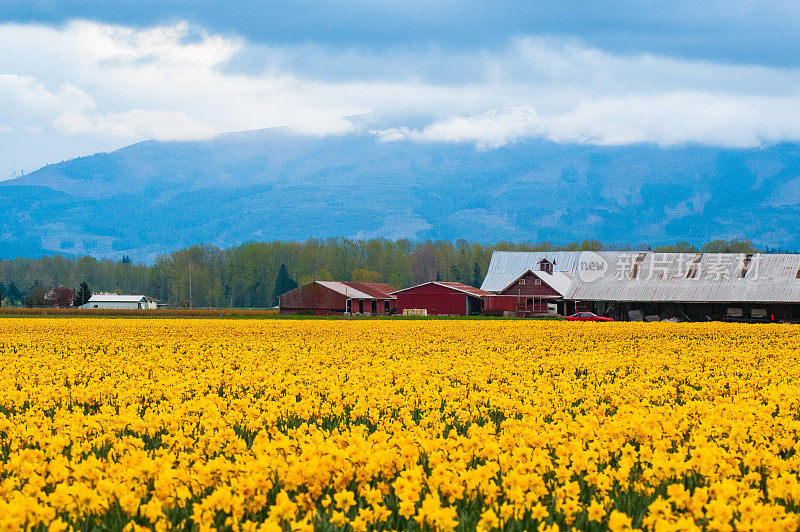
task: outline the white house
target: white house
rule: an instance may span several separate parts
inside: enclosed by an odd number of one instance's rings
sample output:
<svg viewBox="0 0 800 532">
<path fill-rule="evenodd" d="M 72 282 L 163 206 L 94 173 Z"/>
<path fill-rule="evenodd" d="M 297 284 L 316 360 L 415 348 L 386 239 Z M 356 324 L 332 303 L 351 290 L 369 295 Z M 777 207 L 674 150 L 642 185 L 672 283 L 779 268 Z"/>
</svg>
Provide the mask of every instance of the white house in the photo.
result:
<svg viewBox="0 0 800 532">
<path fill-rule="evenodd" d="M 81 308 L 88 309 L 158 309 L 157 300 L 143 295 L 127 295 L 105 294 L 93 294 L 87 303 L 81 306 Z"/>
</svg>

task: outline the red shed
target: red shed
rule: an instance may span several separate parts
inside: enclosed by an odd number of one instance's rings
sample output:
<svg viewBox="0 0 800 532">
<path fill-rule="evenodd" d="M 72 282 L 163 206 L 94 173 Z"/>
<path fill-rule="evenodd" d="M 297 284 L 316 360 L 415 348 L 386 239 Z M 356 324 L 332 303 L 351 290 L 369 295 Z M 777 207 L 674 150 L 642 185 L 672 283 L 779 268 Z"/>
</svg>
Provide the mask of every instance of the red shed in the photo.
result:
<svg viewBox="0 0 800 532">
<path fill-rule="evenodd" d="M 384 315 L 396 312 L 396 297 L 390 293 L 396 289 L 383 283 L 368 283 L 325 281 L 314 281 L 279 296 L 279 306 L 281 314 L 303 314 L 326 315 L 352 313 L 374 315 Z"/>
<path fill-rule="evenodd" d="M 483 311 L 486 299 L 495 294 L 457 282 L 447 282 L 433 281 L 394 292 L 397 297 L 397 312 L 401 313 L 406 309 L 425 309 L 428 315 L 459 315 L 466 316 Z"/>
</svg>

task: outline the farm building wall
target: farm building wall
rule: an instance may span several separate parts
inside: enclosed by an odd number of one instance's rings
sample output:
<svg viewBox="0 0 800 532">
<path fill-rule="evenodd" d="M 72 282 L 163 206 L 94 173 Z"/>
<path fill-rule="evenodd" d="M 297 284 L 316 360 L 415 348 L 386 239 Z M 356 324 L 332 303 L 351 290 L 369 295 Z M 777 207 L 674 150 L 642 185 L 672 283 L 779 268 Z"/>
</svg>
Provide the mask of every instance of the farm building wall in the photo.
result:
<svg viewBox="0 0 800 532">
<path fill-rule="evenodd" d="M 302 314 L 325 315 L 351 313 L 381 315 L 390 313 L 396 310 L 396 304 L 394 299 L 383 299 L 379 296 L 383 295 L 383 286 L 391 291 L 392 287 L 365 283 L 341 283 L 311 282 L 279 296 L 279 306 L 281 314 Z M 337 287 L 345 284 L 351 289 L 349 298 L 343 293 L 329 286 Z M 369 298 L 373 294 L 365 293 L 366 289 L 377 295 Z M 351 297 L 359 293 L 363 297 Z"/>
<path fill-rule="evenodd" d="M 434 284 L 426 284 L 396 293 L 397 299 L 397 312 L 402 313 L 404 309 L 426 309 L 429 315 L 468 315 L 468 302 L 469 294 L 450 288 Z M 480 304 L 476 310 L 480 312 Z"/>
<path fill-rule="evenodd" d="M 149 302 L 138 302 L 116 301 L 94 301 L 85 304 L 80 308 L 95 309 L 115 309 L 119 310 L 140 309 L 149 309 L 156 308 L 155 303 L 151 306 Z"/>
<path fill-rule="evenodd" d="M 281 314 L 292 314 L 305 313 L 318 315 L 344 313 L 346 308 L 346 300 L 345 296 L 317 283 L 309 283 L 279 296 L 279 306 Z"/>
<path fill-rule="evenodd" d="M 485 309 L 493 314 L 500 312 L 513 312 L 521 316 L 527 314 L 543 314 L 548 312 L 548 302 L 552 303 L 558 300 L 557 298 L 544 298 L 536 296 L 496 295 L 486 299 Z"/>
<path fill-rule="evenodd" d="M 766 303 L 749 302 L 711 303 L 638 302 L 598 302 L 582 302 L 582 306 L 586 309 L 600 315 L 606 315 L 621 321 L 629 321 L 634 319 L 630 313 L 635 312 L 641 319 L 657 316 L 662 319 L 678 318 L 694 321 L 714 320 L 760 322 L 785 321 L 795 322 L 800 321 L 800 304 Z"/>
<path fill-rule="evenodd" d="M 351 299 L 345 304 L 347 305 L 346 312 L 351 313 L 378 315 L 383 315 L 391 313 L 396 310 L 396 305 L 393 304 L 395 300 L 365 299 Z"/>
<path fill-rule="evenodd" d="M 499 293 L 502 295 L 507 296 L 511 295 L 515 296 L 532 297 L 539 297 L 537 298 L 549 297 L 562 298 L 560 293 L 548 285 L 532 272 L 527 272 L 526 274 Z"/>
</svg>

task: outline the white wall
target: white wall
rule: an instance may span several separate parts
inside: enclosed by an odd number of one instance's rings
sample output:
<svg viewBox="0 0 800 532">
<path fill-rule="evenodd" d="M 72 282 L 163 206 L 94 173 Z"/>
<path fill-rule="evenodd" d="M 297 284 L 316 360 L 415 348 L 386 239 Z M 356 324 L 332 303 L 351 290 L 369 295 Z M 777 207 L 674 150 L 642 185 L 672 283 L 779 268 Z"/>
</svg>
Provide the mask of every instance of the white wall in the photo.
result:
<svg viewBox="0 0 800 532">
<path fill-rule="evenodd" d="M 134 302 L 105 302 L 100 301 L 96 302 L 88 302 L 80 308 L 91 309 L 139 309 L 140 307 L 138 303 Z M 141 308 L 146 309 L 153 309 L 157 308 L 156 303 L 142 302 L 141 304 Z"/>
</svg>

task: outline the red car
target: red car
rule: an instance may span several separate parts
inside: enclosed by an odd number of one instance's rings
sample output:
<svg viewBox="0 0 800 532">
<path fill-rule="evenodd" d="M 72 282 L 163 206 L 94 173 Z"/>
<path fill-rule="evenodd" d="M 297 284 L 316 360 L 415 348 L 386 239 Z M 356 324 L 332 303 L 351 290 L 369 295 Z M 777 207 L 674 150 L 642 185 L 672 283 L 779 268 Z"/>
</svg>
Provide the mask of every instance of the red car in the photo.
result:
<svg viewBox="0 0 800 532">
<path fill-rule="evenodd" d="M 566 317 L 565 320 L 570 321 L 597 321 L 606 322 L 615 321 L 611 318 L 597 315 L 593 313 L 589 312 L 579 312 L 572 315 Z"/>
</svg>

